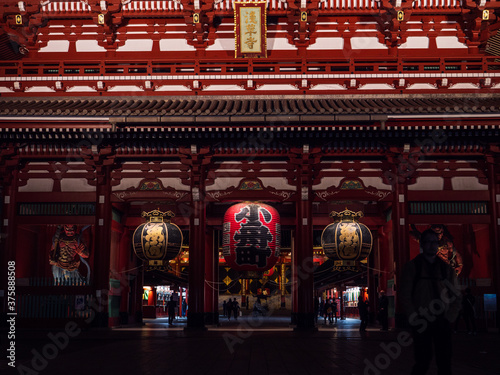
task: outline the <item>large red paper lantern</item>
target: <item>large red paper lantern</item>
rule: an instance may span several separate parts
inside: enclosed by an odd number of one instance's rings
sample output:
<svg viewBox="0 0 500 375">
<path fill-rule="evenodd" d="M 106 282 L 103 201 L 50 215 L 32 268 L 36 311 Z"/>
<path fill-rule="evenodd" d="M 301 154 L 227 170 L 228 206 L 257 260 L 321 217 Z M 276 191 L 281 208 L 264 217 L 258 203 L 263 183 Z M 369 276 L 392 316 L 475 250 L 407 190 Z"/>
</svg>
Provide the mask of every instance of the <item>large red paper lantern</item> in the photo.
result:
<svg viewBox="0 0 500 375">
<path fill-rule="evenodd" d="M 263 272 L 273 267 L 276 263 L 279 257 L 280 251 L 280 217 L 277 211 L 272 207 L 267 204 L 246 202 L 233 205 L 226 212 L 224 217 L 223 232 L 223 255 L 227 264 L 232 268 L 243 273 L 242 277 L 246 278 L 261 277 Z"/>
</svg>

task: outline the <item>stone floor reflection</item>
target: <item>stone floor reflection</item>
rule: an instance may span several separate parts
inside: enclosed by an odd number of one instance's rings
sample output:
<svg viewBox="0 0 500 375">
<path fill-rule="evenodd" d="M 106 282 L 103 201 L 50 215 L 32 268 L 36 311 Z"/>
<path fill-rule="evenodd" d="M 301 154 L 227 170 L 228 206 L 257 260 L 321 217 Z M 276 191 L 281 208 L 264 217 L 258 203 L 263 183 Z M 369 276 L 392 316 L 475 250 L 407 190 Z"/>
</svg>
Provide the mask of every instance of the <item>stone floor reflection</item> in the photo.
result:
<svg viewBox="0 0 500 375">
<path fill-rule="evenodd" d="M 59 348 L 56 353 L 47 349 L 52 343 L 47 334 L 57 335 L 58 330 L 20 330 L 16 341 L 17 363 L 27 369 L 34 369 L 34 373 L 56 375 L 79 374 L 92 375 L 116 373 L 157 375 L 164 374 L 210 375 L 233 374 L 310 375 L 335 374 L 345 375 L 372 374 L 408 374 L 413 361 L 411 347 L 402 347 L 398 355 L 389 356 L 381 346 L 397 342 L 399 331 L 381 332 L 378 325 L 369 326 L 367 332 L 359 333 L 359 319 L 340 320 L 334 325 L 324 325 L 321 319 L 316 332 L 295 332 L 289 318 L 280 316 L 254 317 L 245 316 L 229 321 L 221 315 L 220 326 L 208 326 L 205 332 L 185 330 L 186 318 L 178 318 L 171 327 L 166 319 L 146 319 L 143 326 L 84 330 L 70 340 L 64 348 Z M 453 366 L 455 375 L 477 375 L 498 374 L 500 345 L 500 336 L 496 333 L 483 332 L 475 336 L 460 332 L 454 335 L 454 361 Z M 3 360 L 1 374 L 22 373 L 7 367 Z M 39 357 L 44 351 L 50 355 L 45 364 Z M 433 366 L 429 374 L 437 374 Z"/>
</svg>

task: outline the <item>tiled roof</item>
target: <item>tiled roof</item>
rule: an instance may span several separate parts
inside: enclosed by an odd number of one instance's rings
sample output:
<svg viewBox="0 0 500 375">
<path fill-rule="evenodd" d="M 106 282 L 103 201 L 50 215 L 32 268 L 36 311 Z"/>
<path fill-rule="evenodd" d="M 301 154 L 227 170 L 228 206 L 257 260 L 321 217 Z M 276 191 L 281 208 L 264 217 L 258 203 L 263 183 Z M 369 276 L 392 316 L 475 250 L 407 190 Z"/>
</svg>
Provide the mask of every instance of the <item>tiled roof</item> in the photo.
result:
<svg viewBox="0 0 500 375">
<path fill-rule="evenodd" d="M 250 121 L 254 123 L 273 121 L 273 116 L 282 119 L 284 115 L 287 121 L 300 123 L 309 121 L 318 122 L 325 121 L 329 122 L 375 120 L 394 115 L 434 115 L 439 116 L 468 114 L 482 116 L 486 114 L 500 114 L 500 95 L 458 96 L 447 96 L 409 96 L 349 98 L 345 97 L 312 97 L 304 98 L 290 97 L 230 98 L 226 97 L 208 98 L 185 97 L 178 99 L 162 99 L 147 97 L 133 99 L 115 98 L 0 98 L 0 120 L 5 121 L 22 118 L 28 120 L 32 117 L 51 118 L 71 118 L 109 121 L 115 123 L 153 123 L 158 122 L 179 123 L 241 122 Z"/>
<path fill-rule="evenodd" d="M 0 55 L 2 60 L 16 60 L 21 59 L 22 55 L 19 51 L 19 46 L 16 42 L 12 41 L 7 33 L 0 29 Z"/>
</svg>

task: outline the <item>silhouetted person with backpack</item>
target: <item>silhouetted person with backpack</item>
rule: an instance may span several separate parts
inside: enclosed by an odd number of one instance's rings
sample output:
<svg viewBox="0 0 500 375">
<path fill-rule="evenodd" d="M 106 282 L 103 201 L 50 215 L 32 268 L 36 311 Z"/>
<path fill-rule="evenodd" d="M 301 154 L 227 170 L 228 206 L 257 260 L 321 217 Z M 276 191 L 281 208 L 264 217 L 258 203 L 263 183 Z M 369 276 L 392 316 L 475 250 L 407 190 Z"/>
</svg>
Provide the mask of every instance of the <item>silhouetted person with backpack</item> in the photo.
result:
<svg viewBox="0 0 500 375">
<path fill-rule="evenodd" d="M 175 319 L 175 316 L 177 304 L 175 300 L 171 297 L 167 304 L 168 314 L 168 324 L 171 325 L 172 325 Z"/>
<path fill-rule="evenodd" d="M 230 298 L 229 298 L 226 304 L 226 309 L 228 321 L 229 319 L 230 321 L 233 310 L 233 304 Z"/>
<path fill-rule="evenodd" d="M 359 331 L 361 332 L 365 332 L 368 324 L 369 312 L 369 304 L 368 300 L 364 300 L 362 295 L 360 293 L 360 295 L 358 299 L 358 307 L 360 319 L 360 324 Z"/>
<path fill-rule="evenodd" d="M 438 235 L 433 230 L 426 230 L 421 234 L 420 243 L 422 253 L 406 264 L 401 274 L 401 283 L 399 297 L 403 307 L 408 316 L 412 330 L 415 361 L 411 374 L 416 375 L 427 374 L 434 352 L 439 375 L 451 375 L 452 339 L 452 331 L 451 324 L 456 320 L 461 304 L 461 298 L 457 283 L 455 272 L 453 268 L 436 256 L 438 251 L 439 241 Z"/>
<path fill-rule="evenodd" d="M 380 290 L 380 296 L 378 304 L 378 317 L 379 321 L 382 326 L 381 330 L 383 331 L 387 331 L 388 329 L 388 311 L 389 301 L 384 290 Z"/>
<path fill-rule="evenodd" d="M 236 299 L 235 297 L 232 302 L 232 308 L 234 315 L 235 320 L 237 320 L 239 312 L 240 309 L 239 304 Z"/>
</svg>

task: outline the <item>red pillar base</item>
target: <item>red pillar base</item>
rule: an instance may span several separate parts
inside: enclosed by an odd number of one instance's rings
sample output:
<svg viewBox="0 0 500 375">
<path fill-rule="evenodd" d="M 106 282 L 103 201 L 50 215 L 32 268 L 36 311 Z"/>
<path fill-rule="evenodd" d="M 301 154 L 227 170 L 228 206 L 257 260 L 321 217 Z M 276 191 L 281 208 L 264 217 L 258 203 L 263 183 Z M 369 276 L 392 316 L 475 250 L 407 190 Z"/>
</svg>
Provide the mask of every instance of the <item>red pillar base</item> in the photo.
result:
<svg viewBox="0 0 500 375">
<path fill-rule="evenodd" d="M 205 326 L 205 315 L 203 312 L 199 313 L 195 313 L 191 312 L 191 314 L 188 310 L 187 317 L 187 325 L 185 329 L 186 330 L 208 330 Z"/>
<path fill-rule="evenodd" d="M 295 321 L 296 326 L 293 331 L 317 331 L 317 327 L 315 323 L 315 313 L 293 313 L 292 316 L 292 321 Z"/>
<path fill-rule="evenodd" d="M 206 312 L 205 315 L 205 323 L 206 325 L 219 326 L 219 316 L 218 312 Z"/>
</svg>

